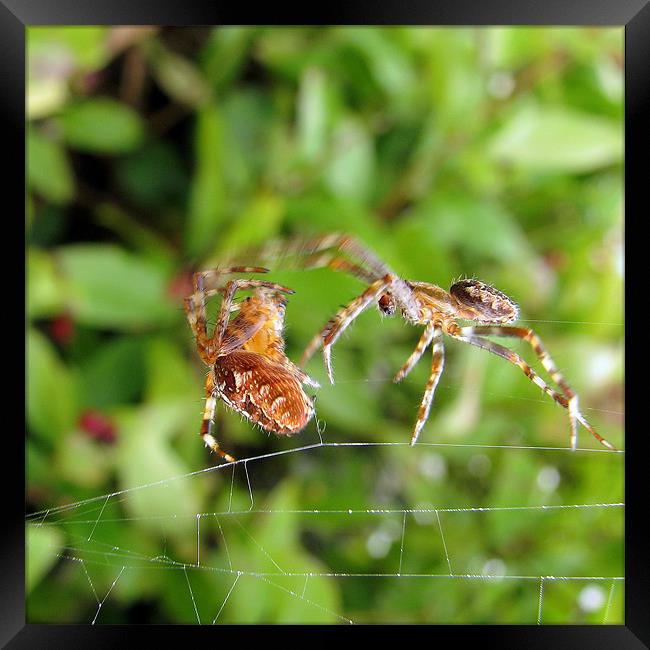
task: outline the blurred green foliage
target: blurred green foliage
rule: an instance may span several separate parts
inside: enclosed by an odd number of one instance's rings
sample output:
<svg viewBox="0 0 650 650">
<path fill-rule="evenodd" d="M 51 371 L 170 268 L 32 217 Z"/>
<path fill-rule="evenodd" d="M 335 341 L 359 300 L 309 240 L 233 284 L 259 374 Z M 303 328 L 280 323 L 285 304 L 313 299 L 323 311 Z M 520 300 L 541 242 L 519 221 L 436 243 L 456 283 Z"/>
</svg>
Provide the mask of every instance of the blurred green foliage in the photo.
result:
<svg viewBox="0 0 650 650">
<path fill-rule="evenodd" d="M 248 462 L 234 470 L 200 471 L 217 464 L 198 439 L 204 374 L 181 308 L 190 272 L 216 263 L 223 251 L 285 235 L 343 231 L 357 235 L 405 277 L 447 286 L 458 276 L 481 277 L 514 298 L 580 396 L 585 415 L 616 447 L 623 447 L 622 29 L 532 28 L 33 28 L 28 29 L 27 242 L 27 493 L 29 520 L 27 580 L 29 622 L 332 622 L 537 623 L 620 623 L 623 619 L 623 582 L 545 580 L 540 606 L 540 580 L 450 578 L 447 574 L 486 576 L 622 576 L 623 572 L 623 508 L 539 509 L 543 505 L 619 503 L 623 493 L 623 455 L 535 449 L 568 446 L 568 417 L 514 367 L 477 349 L 448 343 L 446 369 L 419 446 L 322 447 Z M 407 443 L 429 369 L 425 358 L 401 386 L 389 381 L 416 343 L 419 332 L 369 309 L 333 350 L 337 385 L 329 386 L 318 358 L 307 369 L 323 382 L 317 404 L 325 442 Z M 287 310 L 287 350 L 292 359 L 336 309 L 363 290 L 357 280 L 323 270 L 273 273 L 273 279 L 295 288 Z M 296 440 L 268 436 L 222 408 L 216 421 L 223 446 L 243 459 L 319 442 L 315 421 Z M 582 429 L 580 447 L 599 448 Z M 480 507 L 529 510 L 444 511 Z"/>
</svg>

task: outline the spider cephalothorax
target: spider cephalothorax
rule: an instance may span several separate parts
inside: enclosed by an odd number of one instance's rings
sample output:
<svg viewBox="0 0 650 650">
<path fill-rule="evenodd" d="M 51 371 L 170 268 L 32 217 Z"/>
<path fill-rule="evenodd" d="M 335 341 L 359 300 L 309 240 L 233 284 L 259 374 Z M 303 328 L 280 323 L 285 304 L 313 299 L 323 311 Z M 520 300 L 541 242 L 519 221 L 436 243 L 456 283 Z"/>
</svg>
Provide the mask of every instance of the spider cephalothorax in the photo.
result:
<svg viewBox="0 0 650 650">
<path fill-rule="evenodd" d="M 286 298 L 293 290 L 273 283 L 256 280 L 236 279 L 214 287 L 206 288 L 207 281 L 225 274 L 236 273 L 262 273 L 268 270 L 260 267 L 233 267 L 196 273 L 193 279 L 194 293 L 184 300 L 187 318 L 196 337 L 199 354 L 209 370 L 206 382 L 206 403 L 200 432 L 207 446 L 227 460 L 232 462 L 234 458 L 221 449 L 213 433 L 216 403 L 220 399 L 230 407 L 264 429 L 279 435 L 292 435 L 303 429 L 314 414 L 314 400 L 304 392 L 302 385 L 319 386 L 285 356 L 283 332 Z M 214 331 L 211 336 L 207 334 L 205 304 L 206 299 L 216 294 L 222 294 L 222 301 Z M 253 289 L 252 295 L 236 304 L 233 301 L 236 292 L 243 289 Z M 235 318 L 229 318 L 232 311 L 240 311 Z"/>
<path fill-rule="evenodd" d="M 428 417 L 434 394 L 444 366 L 443 334 L 455 339 L 486 350 L 507 360 L 521 369 L 531 381 L 569 413 L 572 449 L 577 447 L 577 422 L 581 423 L 597 440 L 610 449 L 615 448 L 594 430 L 579 410 L 578 397 L 560 373 L 538 336 L 531 329 L 506 325 L 518 319 L 518 307 L 508 296 L 489 285 L 475 279 L 466 279 L 455 282 L 448 291 L 430 283 L 403 280 L 368 249 L 352 237 L 339 234 L 329 234 L 314 240 L 300 239 L 268 245 L 259 255 L 281 263 L 289 263 L 304 268 L 327 267 L 352 274 L 365 282 L 367 286 L 363 293 L 339 311 L 313 338 L 304 351 L 300 363 L 301 368 L 321 345 L 328 378 L 333 383 L 331 348 L 345 330 L 366 308 L 374 303 L 382 314 L 389 316 L 399 312 L 408 323 L 426 326 L 414 351 L 396 375 L 394 381 L 399 382 L 409 373 L 428 347 L 432 346 L 432 368 L 421 403 L 410 443 L 415 443 Z M 518 338 L 529 344 L 560 391 L 553 390 L 517 353 L 488 339 L 488 336 Z M 472 321 L 480 325 L 461 328 L 456 319 Z"/>
</svg>

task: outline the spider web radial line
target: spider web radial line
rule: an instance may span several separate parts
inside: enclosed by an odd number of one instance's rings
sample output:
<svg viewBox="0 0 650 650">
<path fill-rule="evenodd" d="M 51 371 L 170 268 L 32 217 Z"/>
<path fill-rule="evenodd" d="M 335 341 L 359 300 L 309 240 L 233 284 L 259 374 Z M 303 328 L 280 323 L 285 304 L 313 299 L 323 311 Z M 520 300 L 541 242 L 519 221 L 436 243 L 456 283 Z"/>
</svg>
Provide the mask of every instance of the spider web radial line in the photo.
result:
<svg viewBox="0 0 650 650">
<path fill-rule="evenodd" d="M 614 590 L 616 585 L 616 581 L 612 579 L 612 584 L 611 584 L 603 618 L 603 624 L 607 621 L 611 607 L 612 603 Z"/>
<path fill-rule="evenodd" d="M 264 460 L 280 456 L 321 448 L 374 447 L 411 447 L 410 442 L 325 442 L 311 444 L 267 453 L 213 466 L 139 485 L 54 507 L 37 511 L 26 515 L 26 520 L 53 515 L 99 501 L 126 495 L 139 490 L 163 485 L 169 482 L 185 479 L 215 471 L 220 471 L 227 467 L 255 461 Z M 569 447 L 528 446 L 520 445 L 484 445 L 465 443 L 436 443 L 418 442 L 415 446 L 446 448 L 502 449 L 519 450 L 547 451 L 602 453 L 613 455 L 625 454 L 625 450 L 618 450 L 579 448 L 573 450 Z"/>
<path fill-rule="evenodd" d="M 111 585 L 105 596 L 99 604 L 94 618 L 93 619 L 91 625 L 94 625 L 96 622 L 104 603 L 108 597 L 115 586 L 115 585 L 121 576 L 124 571 L 126 567 L 122 565 L 122 569 Z"/>
<path fill-rule="evenodd" d="M 294 597 L 318 608 L 325 612 L 338 618 L 348 623 L 353 624 L 353 621 L 316 603 L 313 601 L 304 597 L 289 589 L 270 580 L 264 575 L 258 574 L 253 576 L 261 580 L 266 583 L 284 591 Z"/>
<path fill-rule="evenodd" d="M 228 592 L 222 604 L 212 622 L 213 626 L 216 622 L 224 608 L 232 593 L 238 581 L 242 574 L 238 572 L 235 579 Z"/>
</svg>

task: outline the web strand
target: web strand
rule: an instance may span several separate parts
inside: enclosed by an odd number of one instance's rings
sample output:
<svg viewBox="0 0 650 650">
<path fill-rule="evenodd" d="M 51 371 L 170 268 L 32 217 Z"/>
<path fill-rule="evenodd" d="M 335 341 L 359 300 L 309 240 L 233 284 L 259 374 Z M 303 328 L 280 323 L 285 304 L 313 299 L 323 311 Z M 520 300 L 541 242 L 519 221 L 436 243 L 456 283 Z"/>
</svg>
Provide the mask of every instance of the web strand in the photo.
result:
<svg viewBox="0 0 650 650">
<path fill-rule="evenodd" d="M 560 503 L 484 505 L 471 502 L 452 506 L 442 503 L 411 507 L 396 507 L 382 503 L 323 508 L 269 507 L 255 495 L 255 464 L 268 462 L 286 455 L 370 448 L 394 449 L 411 447 L 407 442 L 359 442 L 321 442 L 263 454 L 139 485 L 32 513 L 25 518 L 37 528 L 58 527 L 66 531 L 67 545 L 56 553 L 61 560 L 80 564 L 97 607 L 92 623 L 96 623 L 107 600 L 126 569 L 161 571 L 183 571 L 187 597 L 196 623 L 201 623 L 197 586 L 191 572 L 200 571 L 226 582 L 224 599 L 213 604 L 213 625 L 221 622 L 242 579 L 257 581 L 290 596 L 296 602 L 336 621 L 351 623 L 353 618 L 321 601 L 313 579 L 338 581 L 365 580 L 406 580 L 412 585 L 421 580 L 499 584 L 538 583 L 537 623 L 542 625 L 546 606 L 546 586 L 552 582 L 609 584 L 609 591 L 603 614 L 603 623 L 609 620 L 617 585 L 624 580 L 623 575 L 609 575 L 577 571 L 572 575 L 551 571 L 476 572 L 459 551 L 455 517 L 482 517 L 529 512 L 551 517 L 569 513 L 623 510 L 625 503 L 617 500 L 586 503 Z M 365 518 L 379 522 L 400 517 L 394 531 L 395 559 L 387 571 L 349 571 L 326 566 L 315 572 L 286 565 L 255 531 L 254 524 L 259 518 L 298 516 L 304 521 L 324 517 Z M 209 473 L 231 471 L 224 478 L 223 507 L 211 511 L 140 515 L 116 514 L 136 492 L 169 485 L 178 480 L 194 480 Z M 595 462 L 622 462 L 625 453 L 585 448 L 573 453 L 569 447 L 547 447 L 516 445 L 487 445 L 464 443 L 423 443 L 417 444 L 419 450 L 465 449 L 470 453 L 489 450 L 510 454 L 527 451 L 546 454 L 571 452 L 571 458 L 593 458 Z M 104 539 L 104 531 L 111 531 L 116 523 L 146 522 L 159 527 L 166 544 L 162 554 L 150 554 L 116 545 Z M 435 561 L 435 542 L 432 548 L 431 571 L 421 571 L 418 566 L 411 567 L 407 543 L 417 531 L 407 519 L 421 516 L 433 526 L 440 538 L 440 557 Z M 187 522 L 194 543 L 189 562 L 168 556 L 166 539 L 168 524 Z M 88 569 L 90 565 L 120 568 L 102 599 Z M 254 551 L 233 555 L 228 539 L 239 529 Z M 244 471 L 236 483 L 242 498 L 248 491 L 249 505 L 234 499 L 236 467 L 243 464 Z M 216 544 L 221 551 L 222 566 L 204 549 Z"/>
<path fill-rule="evenodd" d="M 367 447 L 411 447 L 410 443 L 406 442 L 327 442 L 300 446 L 285 450 L 281 450 L 217 465 L 148 483 L 89 498 L 83 500 L 30 513 L 25 517 L 28 521 L 39 517 L 43 519 L 47 516 L 78 508 L 99 501 L 130 494 L 136 491 L 164 485 L 164 484 L 201 475 L 212 472 L 223 471 L 226 467 L 233 466 L 233 476 L 231 480 L 231 489 L 234 484 L 234 467 L 243 463 L 246 470 L 247 463 L 322 448 Z M 508 450 L 553 451 L 574 453 L 600 453 L 612 456 L 625 454 L 625 450 L 614 450 L 594 448 L 579 448 L 572 450 L 570 446 L 564 447 L 514 445 L 485 445 L 466 443 L 436 443 L 418 442 L 414 447 L 449 448 L 459 448 Z M 249 477 L 248 482 L 252 505 L 252 490 Z M 232 503 L 232 492 L 230 504 Z"/>
</svg>

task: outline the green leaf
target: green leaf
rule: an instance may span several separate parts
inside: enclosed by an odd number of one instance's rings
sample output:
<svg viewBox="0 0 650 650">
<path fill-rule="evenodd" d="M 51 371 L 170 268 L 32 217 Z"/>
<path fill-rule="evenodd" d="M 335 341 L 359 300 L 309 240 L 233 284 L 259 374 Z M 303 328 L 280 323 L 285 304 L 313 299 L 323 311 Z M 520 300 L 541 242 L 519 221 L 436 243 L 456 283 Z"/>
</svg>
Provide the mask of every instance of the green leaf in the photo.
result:
<svg viewBox="0 0 650 650">
<path fill-rule="evenodd" d="M 123 104 L 108 98 L 95 98 L 86 100 L 71 106 L 58 118 L 64 138 L 71 147 L 84 151 L 101 154 L 117 154 L 133 150 L 140 145 L 144 137 L 144 126 L 140 117 L 135 111 Z"/>
<path fill-rule="evenodd" d="M 57 142 L 47 137 L 36 127 L 32 125 L 28 127 L 27 142 L 27 172 L 28 188 L 40 194 L 46 199 L 54 203 L 67 203 L 72 199 L 74 192 L 74 182 L 73 173 L 67 156 L 62 146 Z"/>
<path fill-rule="evenodd" d="M 94 441 L 79 431 L 75 431 L 72 435 L 66 436 L 58 447 L 53 464 L 55 468 L 57 478 L 78 486 L 100 490 L 106 483 L 112 464 L 113 455 L 111 449 Z"/>
<path fill-rule="evenodd" d="M 282 177 L 284 160 L 276 162 L 274 144 L 279 141 L 279 114 L 270 97 L 262 92 L 245 87 L 231 92 L 219 103 L 221 126 L 223 136 L 222 149 L 225 153 L 227 164 L 222 166 L 220 183 L 228 190 L 228 196 L 243 197 L 262 182 L 269 183 L 269 176 L 276 174 Z M 282 150 L 281 156 L 287 152 Z"/>
<path fill-rule="evenodd" d="M 133 200 L 145 208 L 151 210 L 168 209 L 172 206 L 182 206 L 186 196 L 188 183 L 187 173 L 177 150 L 164 141 L 154 140 L 145 144 L 132 154 L 122 157 L 117 161 L 116 172 L 120 184 Z"/>
<path fill-rule="evenodd" d="M 162 89 L 172 98 L 184 105 L 194 108 L 203 105 L 208 99 L 210 95 L 210 90 L 204 78 L 197 67 L 190 61 L 166 49 L 157 41 L 150 49 L 149 61 L 155 78 Z"/>
<path fill-rule="evenodd" d="M 240 70 L 245 60 L 245 55 L 249 47 L 256 28 L 248 26 L 229 26 L 225 28 L 215 29 L 205 46 L 202 55 L 202 65 L 208 78 L 215 88 L 220 89 L 231 82 Z"/>
<path fill-rule="evenodd" d="M 304 71 L 301 82 L 297 108 L 297 132 L 301 154 L 306 160 L 315 161 L 322 155 L 326 148 L 327 132 L 330 108 L 328 104 L 328 98 L 327 77 L 323 70 L 316 68 L 309 68 Z"/>
<path fill-rule="evenodd" d="M 250 204 L 246 206 L 231 227 L 219 241 L 219 250 L 221 251 L 259 244 L 275 236 L 278 232 L 285 210 L 285 204 L 280 196 L 268 193 L 262 193 L 251 198 Z"/>
<path fill-rule="evenodd" d="M 140 527 L 160 534 L 160 521 L 165 520 L 165 533 L 183 540 L 196 529 L 195 514 L 201 511 L 199 496 L 201 485 L 195 477 L 179 478 L 190 471 L 178 454 L 168 445 L 167 438 L 187 422 L 187 404 L 158 404 L 144 407 L 120 419 L 120 440 L 118 470 L 120 489 L 132 489 L 123 505 L 131 516 L 142 518 Z M 137 489 L 138 486 L 147 486 L 146 489 Z"/>
<path fill-rule="evenodd" d="M 167 295 L 167 275 L 157 266 L 113 246 L 88 244 L 71 246 L 59 249 L 57 256 L 69 289 L 68 300 L 72 313 L 81 323 L 93 326 L 122 329 L 162 326 L 172 321 L 178 309 Z"/>
<path fill-rule="evenodd" d="M 225 189 L 223 183 L 223 124 L 218 109 L 213 105 L 208 105 L 198 112 L 195 135 L 195 144 L 196 166 L 190 192 L 189 207 L 189 214 L 186 227 L 186 248 L 192 254 L 197 255 L 204 251 L 209 242 L 215 239 L 218 229 L 224 218 Z"/>
<path fill-rule="evenodd" d="M 387 94 L 403 101 L 415 90 L 416 86 L 413 68 L 410 64 L 405 52 L 393 40 L 395 30 L 368 26 L 360 27 L 343 27 L 338 32 L 342 39 L 346 40 L 362 53 L 373 76 L 378 84 Z"/>
<path fill-rule="evenodd" d="M 54 442 L 58 437 L 72 429 L 75 423 L 77 410 L 73 378 L 68 368 L 61 361 L 50 343 L 41 333 L 34 329 L 29 329 L 27 337 L 27 413 L 30 430 L 42 437 Z"/>
<path fill-rule="evenodd" d="M 43 526 L 36 524 L 31 524 L 26 527 L 26 587 L 29 594 L 58 560 L 58 555 L 64 546 L 64 537 L 59 529 L 49 525 Z"/>
<path fill-rule="evenodd" d="M 66 57 L 71 58 L 75 67 L 86 69 L 93 69 L 101 66 L 107 59 L 110 53 L 107 44 L 107 26 L 60 26 L 55 27 L 37 26 L 29 26 L 27 32 L 30 59 L 41 57 Z M 48 70 L 57 70 L 57 66 L 49 66 Z"/>
<path fill-rule="evenodd" d="M 430 108 L 424 122 L 427 127 L 423 133 L 426 138 L 436 138 L 441 134 L 461 134 L 464 138 L 479 131 L 483 125 L 483 106 L 486 99 L 485 82 L 482 76 L 478 73 L 480 66 L 477 61 L 481 56 L 476 51 L 476 36 L 467 30 L 457 29 L 434 28 L 430 33 L 427 50 L 425 74 L 417 81 L 430 99 L 426 100 Z"/>
<path fill-rule="evenodd" d="M 203 395 L 202 389 L 197 381 L 197 377 L 189 363 L 186 355 L 181 354 L 180 350 L 166 339 L 162 338 L 152 339 L 147 347 L 146 362 L 146 368 L 147 384 L 144 398 L 148 402 L 168 402 L 172 400 L 183 400 L 187 398 L 194 400 L 198 396 Z M 190 334 L 189 325 L 186 332 Z"/>
<path fill-rule="evenodd" d="M 54 113 L 62 107 L 66 102 L 68 98 L 68 86 L 66 80 L 62 79 L 53 79 L 35 80 L 30 76 L 27 86 L 26 111 L 28 121 L 45 117 Z"/>
<path fill-rule="evenodd" d="M 27 257 L 27 286 L 26 295 L 28 316 L 32 319 L 54 316 L 62 311 L 65 299 L 65 289 L 51 254 L 38 248 L 29 247 Z"/>
<path fill-rule="evenodd" d="M 69 78 L 83 71 L 93 70 L 102 66 L 111 55 L 106 42 L 106 27 L 57 27 L 29 26 L 27 30 L 27 67 L 27 115 L 30 120 L 42 118 L 54 113 L 64 106 L 70 95 Z"/>
<path fill-rule="evenodd" d="M 494 138 L 489 147 L 491 157 L 518 166 L 544 171 L 563 173 L 589 172 L 621 161 L 623 154 L 623 126 L 617 121 L 599 117 L 560 106 L 526 106 L 514 113 Z"/>
<path fill-rule="evenodd" d="M 446 256 L 445 251 L 456 248 L 476 260 L 484 259 L 504 261 L 520 260 L 533 255 L 517 221 L 499 205 L 491 201 L 480 200 L 455 192 L 441 192 L 433 195 L 421 203 L 404 217 L 395 231 L 395 238 L 400 243 L 403 261 L 419 273 L 434 273 L 440 259 L 431 260 L 432 252 L 440 249 L 439 257 L 443 260 Z"/>
<path fill-rule="evenodd" d="M 375 159 L 373 142 L 363 124 L 358 120 L 350 118 L 340 123 L 334 135 L 334 148 L 332 157 L 325 171 L 325 181 L 333 193 L 340 197 L 351 198 L 363 203 L 369 196 L 374 173 Z"/>
<path fill-rule="evenodd" d="M 81 366 L 81 392 L 84 397 L 84 406 L 102 409 L 129 402 L 138 396 L 143 387 L 145 378 L 144 359 L 144 342 L 141 337 L 123 337 L 105 343 Z"/>
</svg>

